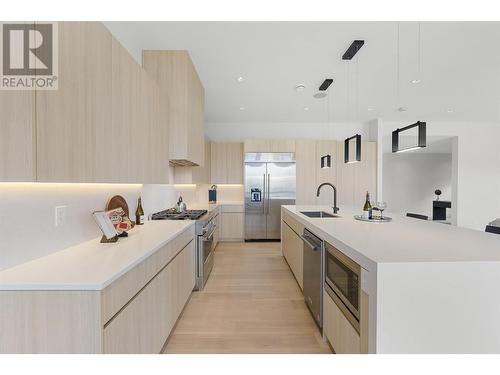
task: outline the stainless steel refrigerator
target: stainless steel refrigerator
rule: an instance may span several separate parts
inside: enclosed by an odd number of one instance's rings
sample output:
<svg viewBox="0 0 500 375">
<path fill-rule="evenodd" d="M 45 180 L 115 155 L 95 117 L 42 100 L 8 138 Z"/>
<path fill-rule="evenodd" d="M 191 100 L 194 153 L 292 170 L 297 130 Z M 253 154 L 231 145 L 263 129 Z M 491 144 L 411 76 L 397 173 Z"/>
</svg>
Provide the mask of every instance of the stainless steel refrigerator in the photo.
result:
<svg viewBox="0 0 500 375">
<path fill-rule="evenodd" d="M 294 153 L 245 153 L 245 240 L 279 240 L 281 232 L 281 205 L 295 205 L 296 193 L 296 166 Z"/>
</svg>

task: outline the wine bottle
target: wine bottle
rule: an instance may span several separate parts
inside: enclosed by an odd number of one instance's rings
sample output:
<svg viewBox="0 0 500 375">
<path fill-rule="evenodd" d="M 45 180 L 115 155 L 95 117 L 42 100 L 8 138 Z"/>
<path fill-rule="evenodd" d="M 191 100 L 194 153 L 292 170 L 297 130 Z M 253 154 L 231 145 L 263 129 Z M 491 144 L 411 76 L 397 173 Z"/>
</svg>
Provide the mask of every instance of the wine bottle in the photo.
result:
<svg viewBox="0 0 500 375">
<path fill-rule="evenodd" d="M 368 190 L 366 193 L 366 198 L 365 203 L 363 209 L 363 218 L 366 219 L 372 219 L 372 206 L 370 202 L 370 196 Z"/>
<path fill-rule="evenodd" d="M 144 223 L 144 212 L 142 206 L 141 197 L 138 198 L 138 203 L 137 208 L 135 213 L 136 217 L 136 225 L 143 225 Z"/>
</svg>

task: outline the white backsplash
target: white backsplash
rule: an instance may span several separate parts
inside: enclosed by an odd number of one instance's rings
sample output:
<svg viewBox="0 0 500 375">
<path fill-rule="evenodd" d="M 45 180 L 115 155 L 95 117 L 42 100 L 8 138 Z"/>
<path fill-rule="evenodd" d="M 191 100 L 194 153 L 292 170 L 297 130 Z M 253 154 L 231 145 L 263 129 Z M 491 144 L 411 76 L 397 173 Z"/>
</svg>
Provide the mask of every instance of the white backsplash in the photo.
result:
<svg viewBox="0 0 500 375">
<path fill-rule="evenodd" d="M 174 205 L 177 199 L 177 193 L 173 185 L 108 184 L 68 184 L 36 183 L 0 183 L 0 270 L 5 269 L 100 236 L 100 231 L 96 225 L 91 214 L 94 211 L 104 209 L 108 199 L 115 194 L 121 195 L 126 199 L 133 219 L 139 195 L 143 195 L 143 205 L 146 216 Z M 66 206 L 66 223 L 60 227 L 55 226 L 55 206 Z"/>
<path fill-rule="evenodd" d="M 128 203 L 132 221 L 134 217 L 138 197 L 141 196 L 146 219 L 151 214 L 174 206 L 180 194 L 188 205 L 203 204 L 208 203 L 208 190 L 211 185 L 176 185 L 104 184 L 10 183 L 0 183 L 0 270 L 8 268 L 100 236 L 100 232 L 91 215 L 92 211 L 103 210 L 109 198 L 114 195 L 122 195 Z M 218 185 L 218 202 L 243 202 L 243 185 Z M 66 224 L 55 227 L 55 206 L 66 206 Z"/>
<path fill-rule="evenodd" d="M 203 184 L 201 185 L 175 185 L 177 191 L 183 197 L 183 201 L 187 203 L 188 209 L 190 204 L 208 204 L 208 191 L 212 185 Z M 243 202 L 244 198 L 244 189 L 243 185 L 217 185 L 217 200 L 219 203 L 230 202 Z"/>
</svg>

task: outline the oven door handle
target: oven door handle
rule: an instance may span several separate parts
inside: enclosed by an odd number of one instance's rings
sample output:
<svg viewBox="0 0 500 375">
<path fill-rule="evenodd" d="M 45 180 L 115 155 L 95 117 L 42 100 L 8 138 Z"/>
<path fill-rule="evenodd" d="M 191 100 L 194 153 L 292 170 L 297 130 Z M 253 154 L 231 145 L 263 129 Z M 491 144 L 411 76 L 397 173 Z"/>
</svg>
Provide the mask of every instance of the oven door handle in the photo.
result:
<svg viewBox="0 0 500 375">
<path fill-rule="evenodd" d="M 305 244 L 306 243 L 313 251 L 317 251 L 320 250 L 320 247 L 319 247 L 315 244 L 309 241 L 307 236 L 301 235 L 301 238 Z"/>
<path fill-rule="evenodd" d="M 202 241 L 207 242 L 207 241 L 211 241 L 213 240 L 213 236 L 215 232 L 216 228 L 214 227 L 212 231 L 210 232 L 211 233 L 205 236 L 204 234 L 202 237 Z"/>
</svg>

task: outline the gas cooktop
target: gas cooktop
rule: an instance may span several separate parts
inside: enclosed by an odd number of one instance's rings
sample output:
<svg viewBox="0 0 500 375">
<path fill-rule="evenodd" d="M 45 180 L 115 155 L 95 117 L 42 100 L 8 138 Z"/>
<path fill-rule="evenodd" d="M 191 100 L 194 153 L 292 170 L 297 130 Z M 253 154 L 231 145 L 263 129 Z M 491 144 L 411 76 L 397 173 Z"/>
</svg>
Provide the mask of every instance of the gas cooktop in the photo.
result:
<svg viewBox="0 0 500 375">
<path fill-rule="evenodd" d="M 207 210 L 187 210 L 181 213 L 177 213 L 174 209 L 169 209 L 152 214 L 151 219 L 154 220 L 198 220 L 208 212 Z"/>
</svg>

